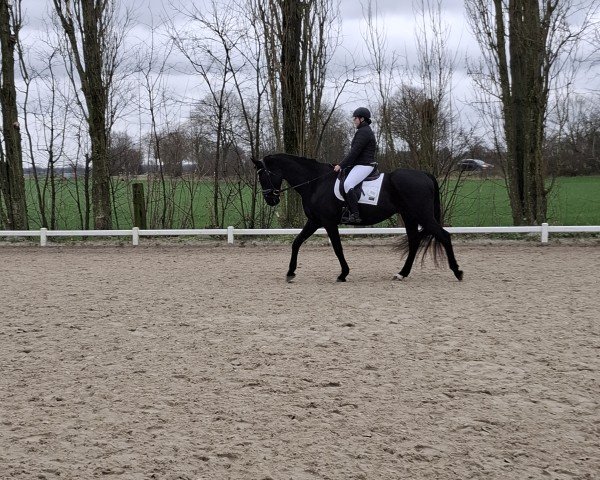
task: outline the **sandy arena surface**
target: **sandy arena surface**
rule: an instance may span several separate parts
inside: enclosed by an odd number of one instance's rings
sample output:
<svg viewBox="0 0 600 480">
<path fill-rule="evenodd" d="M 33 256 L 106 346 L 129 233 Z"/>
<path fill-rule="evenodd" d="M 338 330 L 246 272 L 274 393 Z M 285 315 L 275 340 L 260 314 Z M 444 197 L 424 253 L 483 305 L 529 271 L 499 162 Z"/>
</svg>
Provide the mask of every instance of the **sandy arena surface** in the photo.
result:
<svg viewBox="0 0 600 480">
<path fill-rule="evenodd" d="M 390 281 L 403 263 L 387 244 L 345 243 L 345 253 L 351 269 L 346 285 L 334 282 L 340 268 L 329 246 L 319 241 L 301 249 L 296 281 L 288 285 L 284 280 L 290 249 L 288 244 L 232 246 L 219 245 L 81 246 L 0 246 L 0 479 L 22 479 L 595 479 L 600 478 L 600 286 L 600 244 L 516 242 L 464 242 L 456 244 L 457 257 L 466 279 L 460 284 L 447 268 L 435 269 L 431 261 L 417 265 L 406 282 Z"/>
</svg>

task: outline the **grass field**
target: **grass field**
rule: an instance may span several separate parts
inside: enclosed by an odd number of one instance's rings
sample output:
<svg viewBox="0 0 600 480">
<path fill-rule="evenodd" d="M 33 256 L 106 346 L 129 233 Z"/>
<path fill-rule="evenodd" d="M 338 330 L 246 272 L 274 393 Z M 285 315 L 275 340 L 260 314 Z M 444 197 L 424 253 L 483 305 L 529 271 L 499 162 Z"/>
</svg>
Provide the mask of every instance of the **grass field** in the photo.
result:
<svg viewBox="0 0 600 480">
<path fill-rule="evenodd" d="M 512 216 L 507 192 L 503 179 L 481 179 L 469 178 L 461 185 L 451 223 L 456 226 L 507 226 L 512 225 Z M 548 222 L 553 225 L 600 225 L 600 177 L 594 175 L 588 177 L 563 177 L 556 179 L 549 195 L 548 214 Z"/>
<path fill-rule="evenodd" d="M 166 209 L 162 190 L 155 184 L 144 183 L 148 207 L 149 228 L 160 228 L 160 219 L 166 210 L 167 228 L 203 228 L 214 225 L 211 215 L 212 209 L 212 188 L 209 182 L 182 182 L 171 183 L 167 196 Z M 512 226 L 512 217 L 504 180 L 497 178 L 481 178 L 473 176 L 464 180 L 458 191 L 456 204 L 451 217 L 446 223 L 456 226 Z M 551 225 L 600 225 L 600 176 L 584 177 L 564 177 L 556 179 L 549 197 L 548 220 Z M 82 229 L 81 214 L 76 198 L 82 198 L 81 185 L 78 192 L 74 181 L 59 181 L 56 191 L 56 225 L 58 229 Z M 114 199 L 113 228 L 132 228 L 132 202 L 131 181 L 113 181 Z M 230 190 L 227 199 L 222 202 L 226 206 L 224 215 L 216 224 L 240 226 L 250 203 L 250 191 L 243 190 L 243 203 L 235 186 L 224 186 L 224 191 Z M 27 180 L 30 229 L 40 228 L 41 222 L 34 181 Z M 259 198 L 259 205 L 267 213 L 269 209 Z M 278 226 L 274 217 L 273 227 Z M 51 197 L 47 190 L 45 198 Z"/>
</svg>

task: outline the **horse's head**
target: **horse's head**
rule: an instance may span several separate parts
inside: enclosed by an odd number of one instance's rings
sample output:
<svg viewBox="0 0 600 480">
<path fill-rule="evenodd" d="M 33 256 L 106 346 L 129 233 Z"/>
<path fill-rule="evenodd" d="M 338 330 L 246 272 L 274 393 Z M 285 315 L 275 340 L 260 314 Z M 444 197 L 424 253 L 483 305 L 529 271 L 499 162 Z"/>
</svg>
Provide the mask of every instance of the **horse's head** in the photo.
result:
<svg viewBox="0 0 600 480">
<path fill-rule="evenodd" d="M 253 160 L 254 165 L 255 165 L 265 201 L 270 206 L 275 206 L 280 202 L 281 188 L 283 178 L 280 171 L 277 169 L 269 169 L 266 164 L 268 156 L 261 160 L 257 161 Z"/>
</svg>

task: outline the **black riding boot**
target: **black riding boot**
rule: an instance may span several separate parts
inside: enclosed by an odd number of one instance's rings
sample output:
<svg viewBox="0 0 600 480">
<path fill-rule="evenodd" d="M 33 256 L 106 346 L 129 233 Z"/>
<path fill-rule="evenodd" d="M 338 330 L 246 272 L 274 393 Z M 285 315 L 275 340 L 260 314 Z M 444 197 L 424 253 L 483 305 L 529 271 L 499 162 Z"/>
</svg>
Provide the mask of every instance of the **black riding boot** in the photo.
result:
<svg viewBox="0 0 600 480">
<path fill-rule="evenodd" d="M 362 221 L 359 215 L 358 201 L 360 197 L 361 193 L 359 189 L 352 188 L 347 192 L 346 197 L 347 202 L 350 212 L 348 219 L 348 223 L 359 223 Z"/>
</svg>

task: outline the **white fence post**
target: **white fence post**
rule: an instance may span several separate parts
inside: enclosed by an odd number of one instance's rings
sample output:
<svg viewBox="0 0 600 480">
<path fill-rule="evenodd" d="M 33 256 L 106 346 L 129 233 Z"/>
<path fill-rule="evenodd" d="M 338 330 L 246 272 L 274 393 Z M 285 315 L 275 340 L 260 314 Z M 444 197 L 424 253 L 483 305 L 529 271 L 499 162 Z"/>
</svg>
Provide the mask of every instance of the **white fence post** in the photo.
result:
<svg viewBox="0 0 600 480">
<path fill-rule="evenodd" d="M 40 246 L 44 247 L 45 246 L 47 245 L 47 228 L 41 228 L 40 231 Z"/>
<path fill-rule="evenodd" d="M 541 238 L 541 242 L 544 243 L 548 243 L 549 236 L 548 223 L 542 223 Z"/>
<path fill-rule="evenodd" d="M 138 246 L 139 244 L 139 227 L 133 227 L 132 230 L 132 240 L 133 246 Z"/>
<path fill-rule="evenodd" d="M 227 229 L 227 238 L 228 244 L 233 244 L 234 242 L 234 227 L 232 226 L 228 226 Z"/>
</svg>

